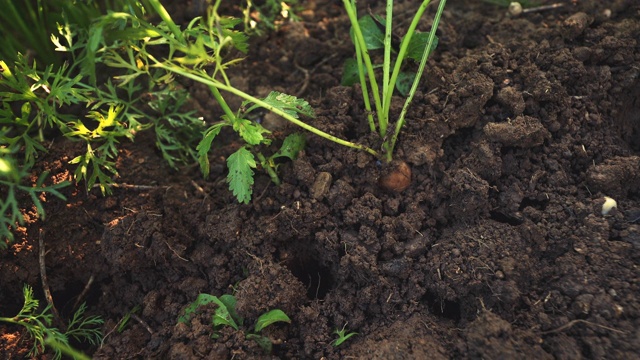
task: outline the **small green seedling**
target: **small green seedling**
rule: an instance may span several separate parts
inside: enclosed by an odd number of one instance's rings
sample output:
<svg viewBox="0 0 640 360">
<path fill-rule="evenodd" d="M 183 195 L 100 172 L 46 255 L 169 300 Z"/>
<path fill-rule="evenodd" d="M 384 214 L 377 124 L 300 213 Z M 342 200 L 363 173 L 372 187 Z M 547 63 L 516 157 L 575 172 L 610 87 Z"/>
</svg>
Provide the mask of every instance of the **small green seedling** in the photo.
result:
<svg viewBox="0 0 640 360">
<path fill-rule="evenodd" d="M 219 336 L 216 332 L 226 325 L 236 330 L 243 326 L 243 318 L 237 315 L 235 307 L 237 300 L 233 295 L 223 295 L 219 298 L 215 296 L 207 294 L 199 294 L 195 301 L 186 307 L 183 315 L 179 317 L 178 321 L 187 325 L 199 307 L 209 304 L 215 304 L 217 307 L 212 318 L 212 323 L 214 330 L 213 339 Z M 266 354 L 270 354 L 272 350 L 272 343 L 269 338 L 260 334 L 262 330 L 272 324 L 279 322 L 291 323 L 290 319 L 282 310 L 274 309 L 261 315 L 256 322 L 253 332 L 245 332 L 247 339 L 254 340 L 263 349 Z"/>
<path fill-rule="evenodd" d="M 61 359 L 63 353 L 68 354 L 75 354 L 73 358 L 80 359 L 90 359 L 86 356 L 69 346 L 69 338 L 71 337 L 78 341 L 86 341 L 93 345 L 100 343 L 102 336 L 99 326 L 103 324 L 103 320 L 96 316 L 83 317 L 87 305 L 84 304 L 74 313 L 73 318 L 68 322 L 66 333 L 56 328 L 52 327 L 53 315 L 51 312 L 51 305 L 48 305 L 42 312 L 38 313 L 39 301 L 33 297 L 33 289 L 26 284 L 23 289 L 24 302 L 23 307 L 16 316 L 8 318 L 4 317 L 0 317 L 0 322 L 4 322 L 21 326 L 25 328 L 35 343 L 28 354 L 31 357 L 35 357 L 43 352 L 46 345 L 50 346 L 54 351 L 53 359 Z"/>
<path fill-rule="evenodd" d="M 272 324 L 278 322 L 282 322 L 291 323 L 290 319 L 283 311 L 278 309 L 274 309 L 267 312 L 261 315 L 258 319 L 255 325 L 254 329 L 254 333 L 246 334 L 246 338 L 256 341 L 266 354 L 270 354 L 272 351 L 272 344 L 271 339 L 267 337 L 260 334 L 263 329 Z"/>
<path fill-rule="evenodd" d="M 129 323 L 129 320 L 132 318 L 130 317 L 141 309 L 140 305 L 136 305 L 136 306 L 126 313 L 123 317 L 119 322 L 117 327 L 116 330 L 118 333 L 122 333 L 126 328 Z"/>
<path fill-rule="evenodd" d="M 346 323 L 341 330 L 336 329 L 334 332 L 338 337 L 338 338 L 334 340 L 331 344 L 333 345 L 331 346 L 337 347 L 353 336 L 359 334 L 356 332 L 347 332 L 346 327 Z"/>
</svg>

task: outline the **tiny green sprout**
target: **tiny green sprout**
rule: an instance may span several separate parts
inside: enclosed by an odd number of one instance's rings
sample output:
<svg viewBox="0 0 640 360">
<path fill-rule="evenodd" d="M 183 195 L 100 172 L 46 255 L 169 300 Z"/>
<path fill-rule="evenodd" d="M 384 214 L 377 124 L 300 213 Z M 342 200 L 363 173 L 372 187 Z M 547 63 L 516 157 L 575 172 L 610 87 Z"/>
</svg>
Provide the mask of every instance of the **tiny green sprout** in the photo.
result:
<svg viewBox="0 0 640 360">
<path fill-rule="evenodd" d="M 331 346 L 337 347 L 339 346 L 351 337 L 358 334 L 357 332 L 349 332 L 345 329 L 347 324 L 345 324 L 341 330 L 335 329 L 334 334 L 338 335 L 338 338 L 334 340 L 331 344 L 333 345 Z"/>
<path fill-rule="evenodd" d="M 140 309 L 140 305 L 136 305 L 136 306 L 126 313 L 123 317 L 119 322 L 116 330 L 118 333 L 122 333 L 125 329 L 127 326 L 132 315 L 139 311 Z"/>
<path fill-rule="evenodd" d="M 237 300 L 233 295 L 223 295 L 219 298 L 215 296 L 207 294 L 199 294 L 196 300 L 185 308 L 183 315 L 179 317 L 178 322 L 187 324 L 191 319 L 199 307 L 212 303 L 218 305 L 212 318 L 212 324 L 215 332 L 211 337 L 215 339 L 219 336 L 216 332 L 226 325 L 238 331 L 243 324 L 244 319 L 237 315 L 235 307 Z M 246 339 L 253 340 L 264 350 L 265 354 L 270 354 L 272 351 L 272 344 L 271 339 L 260 334 L 262 330 L 271 325 L 278 322 L 282 322 L 291 323 L 291 319 L 281 310 L 277 309 L 273 309 L 261 315 L 256 322 L 253 332 L 245 331 Z"/>
<path fill-rule="evenodd" d="M 283 311 L 278 309 L 275 309 L 261 315 L 258 319 L 255 325 L 254 329 L 254 333 L 246 334 L 246 338 L 256 341 L 266 354 L 270 354 L 272 351 L 272 343 L 271 339 L 266 336 L 260 335 L 260 333 L 263 329 L 272 324 L 278 322 L 282 322 L 291 323 L 290 319 Z"/>
</svg>

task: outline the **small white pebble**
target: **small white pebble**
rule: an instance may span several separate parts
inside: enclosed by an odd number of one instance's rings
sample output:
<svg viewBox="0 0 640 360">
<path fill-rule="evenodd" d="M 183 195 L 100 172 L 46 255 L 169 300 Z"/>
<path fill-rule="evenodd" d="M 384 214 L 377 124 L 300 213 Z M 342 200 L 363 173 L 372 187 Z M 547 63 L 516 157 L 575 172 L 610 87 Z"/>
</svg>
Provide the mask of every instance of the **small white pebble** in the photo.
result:
<svg viewBox="0 0 640 360">
<path fill-rule="evenodd" d="M 602 215 L 604 216 L 608 214 L 613 208 L 617 208 L 617 202 L 613 199 L 609 197 L 606 196 L 604 197 L 605 201 L 602 206 Z"/>
<path fill-rule="evenodd" d="M 512 16 L 518 16 L 523 13 L 523 8 L 521 4 L 518 2 L 511 2 L 509 5 L 508 9 L 508 13 Z"/>
</svg>

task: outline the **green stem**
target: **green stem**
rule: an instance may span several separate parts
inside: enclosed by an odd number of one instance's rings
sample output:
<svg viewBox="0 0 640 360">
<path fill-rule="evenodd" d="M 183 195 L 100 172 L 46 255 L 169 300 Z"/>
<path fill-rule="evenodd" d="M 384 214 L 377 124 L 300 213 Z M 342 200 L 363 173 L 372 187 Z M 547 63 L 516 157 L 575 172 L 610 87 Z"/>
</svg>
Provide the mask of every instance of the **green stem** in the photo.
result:
<svg viewBox="0 0 640 360">
<path fill-rule="evenodd" d="M 405 118 L 408 108 L 410 105 L 417 89 L 418 84 L 423 73 L 428 59 L 430 50 L 433 43 L 440 19 L 446 3 L 446 0 L 441 0 L 435 16 L 425 49 L 424 49 L 420 64 L 413 83 L 398 120 L 396 124 L 395 130 L 389 145 L 386 147 L 387 151 L 386 155 L 389 162 L 391 159 L 391 155 L 395 146 L 400 131 L 405 122 Z"/>
<path fill-rule="evenodd" d="M 176 38 L 183 44 L 185 40 L 183 35 L 179 28 L 172 19 L 170 15 L 162 5 L 159 0 L 149 0 L 149 3 L 160 17 L 167 25 Z"/>
<path fill-rule="evenodd" d="M 214 97 L 218 103 L 222 108 L 224 113 L 226 114 L 229 119 L 229 121 L 232 121 L 236 119 L 236 115 L 235 114 L 230 108 L 227 103 L 222 96 L 217 87 L 210 85 L 208 86 Z"/>
<path fill-rule="evenodd" d="M 386 5 L 386 22 L 385 26 L 384 47 L 383 70 L 383 87 L 382 98 L 385 103 L 387 98 L 391 98 L 393 91 L 393 87 L 390 87 L 389 79 L 389 75 L 391 66 L 391 49 L 392 27 L 393 5 L 393 0 L 387 0 Z M 384 111 L 384 102 L 383 104 L 383 113 Z"/>
<path fill-rule="evenodd" d="M 344 140 L 322 131 L 299 120 L 279 109 L 261 100 L 243 92 L 235 88 L 220 84 L 218 86 L 214 85 L 220 89 L 234 94 L 252 102 L 282 117 L 296 125 L 321 137 L 339 144 L 345 146 L 364 151 L 376 156 L 379 154 L 376 151 L 366 146 Z"/>
<path fill-rule="evenodd" d="M 44 340 L 45 344 L 50 346 L 50 347 L 63 353 L 67 355 L 75 360 L 90 360 L 91 358 L 83 353 L 75 349 L 70 346 L 59 341 L 55 340 L 56 339 L 48 334 Z"/>
<path fill-rule="evenodd" d="M 208 86 L 234 94 L 282 117 L 292 123 L 319 136 L 344 146 L 364 151 L 375 156 L 379 155 L 376 151 L 366 146 L 347 141 L 334 136 L 322 131 L 299 120 L 287 113 L 267 103 L 240 90 L 222 83 L 202 74 L 188 72 L 181 68 L 174 66 L 170 66 L 160 62 L 152 56 L 148 55 L 156 64 L 157 66 L 169 71 L 202 83 Z"/>
<path fill-rule="evenodd" d="M 361 29 L 359 25 L 356 10 L 355 3 L 348 0 L 343 0 L 343 3 L 349 18 L 356 38 L 354 42 L 356 47 L 359 47 L 366 67 L 369 78 L 369 82 L 371 86 L 371 90 L 373 93 L 376 110 L 379 126 L 379 133 L 383 136 L 386 131 L 388 120 L 388 113 L 386 116 L 382 111 L 382 103 L 380 97 L 379 88 L 375 76 L 372 63 L 368 51 Z"/>
<path fill-rule="evenodd" d="M 394 90 L 401 68 L 402 64 L 406 56 L 411 39 L 420 21 L 422 16 L 430 2 L 430 0 L 424 0 L 413 19 L 404 38 L 401 43 L 389 84 L 390 88 Z M 390 109 L 390 105 L 392 97 L 390 93 L 389 96 L 384 97 L 383 112 L 389 113 Z"/>
<path fill-rule="evenodd" d="M 370 101 L 368 88 L 364 71 L 364 66 L 362 58 L 362 54 L 360 48 L 356 46 L 356 58 L 361 89 L 365 106 L 365 110 L 367 111 L 367 118 L 371 132 L 376 132 L 376 125 L 374 120 Z"/>
<path fill-rule="evenodd" d="M 277 186 L 278 186 L 282 183 L 281 182 L 273 168 L 270 164 L 268 160 L 266 159 L 262 153 L 259 152 L 256 154 L 261 165 L 264 170 L 266 170 L 273 183 Z"/>
<path fill-rule="evenodd" d="M 149 0 L 151 5 L 154 9 L 168 26 L 174 35 L 180 42 L 184 43 L 185 40 L 182 33 L 170 16 L 159 0 Z M 209 85 L 209 88 L 216 100 L 220 105 L 227 116 L 232 120 L 236 118 L 235 114 L 230 108 L 216 87 Z M 217 0 L 214 5 L 214 9 L 213 13 L 217 15 L 217 9 L 221 0 Z M 220 56 L 219 51 L 223 46 L 225 44 L 221 44 L 218 48 L 216 55 L 219 59 Z"/>
</svg>

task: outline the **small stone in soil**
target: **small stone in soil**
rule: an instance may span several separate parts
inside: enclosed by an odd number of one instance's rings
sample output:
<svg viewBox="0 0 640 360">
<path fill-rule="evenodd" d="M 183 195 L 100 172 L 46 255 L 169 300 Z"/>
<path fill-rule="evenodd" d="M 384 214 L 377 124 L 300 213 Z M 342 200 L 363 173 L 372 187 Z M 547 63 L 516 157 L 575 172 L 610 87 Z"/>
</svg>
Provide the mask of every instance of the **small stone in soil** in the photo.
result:
<svg viewBox="0 0 640 360">
<path fill-rule="evenodd" d="M 320 172 L 316 178 L 310 190 L 310 194 L 314 199 L 319 200 L 328 193 L 332 180 L 332 175 L 327 172 Z"/>
</svg>

